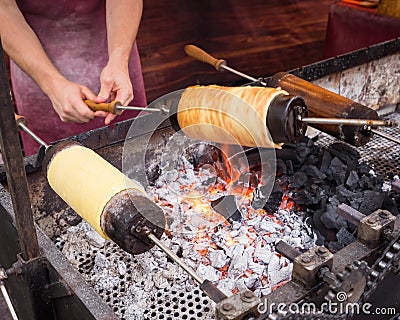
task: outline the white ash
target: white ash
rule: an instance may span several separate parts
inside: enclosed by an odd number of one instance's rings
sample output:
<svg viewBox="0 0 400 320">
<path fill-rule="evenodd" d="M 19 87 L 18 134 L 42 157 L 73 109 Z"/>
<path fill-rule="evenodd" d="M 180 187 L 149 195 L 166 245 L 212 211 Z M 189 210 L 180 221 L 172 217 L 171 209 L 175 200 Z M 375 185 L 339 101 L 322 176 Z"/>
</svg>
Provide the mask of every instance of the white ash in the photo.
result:
<svg viewBox="0 0 400 320">
<path fill-rule="evenodd" d="M 217 268 L 221 268 L 226 265 L 228 261 L 228 257 L 227 256 L 223 250 L 219 250 L 209 249 L 208 252 L 208 258 L 210 259 L 211 265 L 212 267 Z"/>
<path fill-rule="evenodd" d="M 245 255 L 236 255 L 232 258 L 228 271 L 228 276 L 234 278 L 238 278 L 242 276 L 245 272 L 247 268 L 248 260 L 249 258 Z"/>
<path fill-rule="evenodd" d="M 222 273 L 211 266 L 207 266 L 201 263 L 200 263 L 197 269 L 197 273 L 203 278 L 215 283 L 216 282 L 220 279 Z"/>
<path fill-rule="evenodd" d="M 248 264 L 248 268 L 253 272 L 258 275 L 262 275 L 264 272 L 266 268 L 266 266 L 262 264 L 254 262 L 255 261 L 250 260 Z"/>
<path fill-rule="evenodd" d="M 191 293 L 198 288 L 197 284 L 189 278 L 188 274 L 177 265 L 169 261 L 164 253 L 156 247 L 147 252 L 137 256 L 133 256 L 124 251 L 111 241 L 104 240 L 103 246 L 99 248 L 99 241 L 94 241 L 91 232 L 95 232 L 86 222 L 82 222 L 76 226 L 71 227 L 55 241 L 64 244 L 62 251 L 69 260 L 82 274 L 87 282 L 115 311 L 118 317 L 125 320 L 150 319 L 150 314 L 146 314 L 151 304 L 156 302 L 157 296 L 162 292 L 164 300 L 171 304 L 170 309 L 175 310 L 172 306 L 181 307 L 180 301 L 169 301 L 170 291 Z M 187 241 L 183 242 L 178 239 L 173 239 L 163 236 L 162 241 L 175 250 L 180 246 L 187 249 Z M 212 307 L 208 312 L 202 311 L 205 319 L 209 320 L 214 319 Z M 197 267 L 197 263 L 193 267 Z"/>
<path fill-rule="evenodd" d="M 382 187 L 382 191 L 385 192 L 390 192 L 392 187 L 391 184 L 391 182 L 385 181 L 384 180 Z"/>
<path fill-rule="evenodd" d="M 168 223 L 168 229 L 173 239 L 183 239 L 187 244 L 182 251 L 182 257 L 184 261 L 205 278 L 213 282 L 226 293 L 231 294 L 245 287 L 254 291 L 257 295 L 262 296 L 281 283 L 290 280 L 292 264 L 275 252 L 275 246 L 281 239 L 299 249 L 307 249 L 315 245 L 315 236 L 303 219 L 302 213 L 296 213 L 295 208 L 289 209 L 280 209 L 276 212 L 267 212 L 251 208 L 251 199 L 234 193 L 241 213 L 244 218 L 242 223 L 236 222 L 228 226 L 223 218 L 211 208 L 211 201 L 229 193 L 230 185 L 216 175 L 216 170 L 210 165 L 205 165 L 197 171 L 184 157 L 180 157 L 180 162 L 176 168 L 169 168 L 161 174 L 154 187 L 148 189 L 147 191 L 165 211 Z"/>
<path fill-rule="evenodd" d="M 90 230 L 86 232 L 86 236 L 91 244 L 96 247 L 100 248 L 104 246 L 106 240 L 102 237 L 94 230 Z"/>
<path fill-rule="evenodd" d="M 149 194 L 164 210 L 168 223 L 168 236 L 163 235 L 162 241 L 175 252 L 181 254 L 184 261 L 202 276 L 217 285 L 225 294 L 230 295 L 246 287 L 260 296 L 270 293 L 273 288 L 290 279 L 292 264 L 275 252 L 275 244 L 282 239 L 293 245 L 298 249 L 306 249 L 314 245 L 314 236 L 303 221 L 302 214 L 288 209 L 280 209 L 276 212 L 267 212 L 250 208 L 251 198 L 245 198 L 241 195 L 236 195 L 243 218 L 242 223 L 236 222 L 227 226 L 225 219 L 211 209 L 210 201 L 229 193 L 229 185 L 217 176 L 213 166 L 204 166 L 197 172 L 190 163 L 183 158 L 179 168 L 165 170 L 153 187 L 147 190 Z M 71 263 L 81 272 L 86 280 L 116 312 L 118 316 L 126 320 L 137 319 L 150 319 L 144 314 L 153 300 L 156 305 L 157 295 L 167 290 L 163 297 L 163 301 L 168 301 L 171 290 L 190 292 L 199 287 L 179 266 L 174 263 L 159 249 L 155 247 L 144 254 L 133 256 L 125 252 L 110 241 L 102 240 L 87 223 L 83 222 L 74 227 L 71 227 L 55 241 L 65 243 L 62 250 Z M 204 319 L 213 319 L 212 307 L 209 313 L 203 312 Z M 220 186 L 210 193 L 210 184 Z M 118 293 L 116 298 L 109 298 L 114 291 Z M 183 181 L 189 185 L 182 185 Z"/>
</svg>

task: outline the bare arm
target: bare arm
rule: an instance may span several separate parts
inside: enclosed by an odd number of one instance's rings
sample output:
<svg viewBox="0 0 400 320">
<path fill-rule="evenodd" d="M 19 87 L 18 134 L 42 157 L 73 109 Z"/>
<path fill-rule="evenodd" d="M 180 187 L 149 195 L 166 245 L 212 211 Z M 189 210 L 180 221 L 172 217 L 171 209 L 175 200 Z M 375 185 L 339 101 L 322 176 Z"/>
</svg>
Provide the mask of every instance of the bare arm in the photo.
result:
<svg viewBox="0 0 400 320">
<path fill-rule="evenodd" d="M 109 59 L 107 64 L 103 70 L 100 78 L 101 84 L 101 88 L 95 102 L 105 102 L 111 95 L 111 99 L 120 101 L 125 105 L 133 100 L 133 91 L 131 81 L 129 75 L 129 71 L 128 64 L 133 44 L 136 38 L 141 18 L 143 5 L 141 0 L 107 0 L 106 7 L 108 50 Z M 107 125 L 116 115 L 107 115 L 105 121 Z"/>
<path fill-rule="evenodd" d="M 27 23 L 14 0 L 0 0 L 0 34 L 3 47 L 7 53 L 38 85 L 42 90 L 50 99 L 55 110 L 63 121 L 82 122 L 86 122 L 94 117 L 94 113 L 83 103 L 82 98 L 93 99 L 95 96 L 91 90 L 86 87 L 76 84 L 67 80 L 56 68 L 52 63 L 46 54 L 39 40 L 34 32 Z"/>
</svg>

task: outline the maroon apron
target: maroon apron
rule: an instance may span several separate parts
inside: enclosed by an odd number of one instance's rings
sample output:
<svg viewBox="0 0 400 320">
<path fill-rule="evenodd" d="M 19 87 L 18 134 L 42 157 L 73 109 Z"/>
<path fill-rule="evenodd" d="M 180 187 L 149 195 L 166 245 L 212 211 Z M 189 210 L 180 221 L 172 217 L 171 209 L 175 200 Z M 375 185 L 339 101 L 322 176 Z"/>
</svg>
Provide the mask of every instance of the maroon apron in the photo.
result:
<svg viewBox="0 0 400 320">
<path fill-rule="evenodd" d="M 105 0 L 63 0 L 33 1 L 23 0 L 17 2 L 28 23 L 36 33 L 50 59 L 58 69 L 68 80 L 87 86 L 97 95 L 100 88 L 100 74 L 108 60 L 105 5 Z M 48 143 L 89 130 L 104 126 L 104 118 L 97 117 L 88 123 L 83 124 L 62 122 L 53 108 L 49 99 L 40 89 L 16 64 L 11 61 L 10 68 L 13 92 L 18 113 L 26 117 L 30 128 Z M 135 43 L 131 55 L 129 64 L 130 74 L 134 92 L 134 99 L 130 105 L 146 106 L 146 98 L 142 73 L 138 51 Z M 25 154 L 30 155 L 37 152 L 39 145 L 23 132 L 22 138 Z M 114 122 L 125 120 L 134 117 L 138 113 L 125 111 L 121 116 L 117 116 Z"/>
</svg>

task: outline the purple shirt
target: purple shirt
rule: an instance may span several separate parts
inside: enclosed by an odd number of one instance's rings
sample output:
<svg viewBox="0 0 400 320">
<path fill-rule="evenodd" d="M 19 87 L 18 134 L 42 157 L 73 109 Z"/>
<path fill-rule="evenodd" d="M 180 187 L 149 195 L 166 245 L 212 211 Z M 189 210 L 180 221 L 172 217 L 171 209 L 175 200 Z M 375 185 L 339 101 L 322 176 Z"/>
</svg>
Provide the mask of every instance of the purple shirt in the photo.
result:
<svg viewBox="0 0 400 320">
<path fill-rule="evenodd" d="M 28 23 L 36 33 L 50 59 L 65 77 L 69 80 L 87 86 L 96 94 L 100 88 L 99 74 L 108 61 L 108 55 L 106 25 L 105 0 L 64 0 L 32 1 L 17 1 L 19 7 Z M 30 128 L 48 143 L 89 130 L 104 126 L 104 118 L 96 118 L 87 124 L 63 123 L 53 108 L 51 102 L 35 83 L 11 60 L 10 70 L 13 92 L 18 113 L 26 117 Z M 130 105 L 146 106 L 146 99 L 142 72 L 136 42 L 130 58 L 130 74 L 135 97 Z M 22 138 L 26 156 L 37 152 L 38 144 L 22 132 Z M 122 115 L 117 117 L 115 121 L 121 121 L 133 117 L 138 113 L 125 111 Z"/>
</svg>

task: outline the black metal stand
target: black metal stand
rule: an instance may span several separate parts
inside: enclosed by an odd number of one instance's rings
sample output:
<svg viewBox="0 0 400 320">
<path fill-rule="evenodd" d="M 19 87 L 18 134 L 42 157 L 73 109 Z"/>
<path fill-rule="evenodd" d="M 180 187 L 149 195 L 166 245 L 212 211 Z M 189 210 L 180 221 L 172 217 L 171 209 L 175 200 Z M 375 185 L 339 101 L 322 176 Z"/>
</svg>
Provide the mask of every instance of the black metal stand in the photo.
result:
<svg viewBox="0 0 400 320">
<path fill-rule="evenodd" d="M 45 293 L 45 287 L 48 282 L 45 264 L 40 262 L 40 252 L 33 217 L 22 153 L 14 113 L 10 92 L 9 82 L 3 54 L 0 54 L 0 139 L 0 145 L 6 171 L 8 188 L 11 195 L 14 211 L 16 224 L 21 252 L 21 257 L 24 267 L 21 274 L 29 290 L 24 304 L 26 308 L 32 308 L 32 313 L 35 319 L 53 319 L 53 313 L 50 300 Z M 3 52 L 0 44 L 0 53 Z"/>
</svg>

